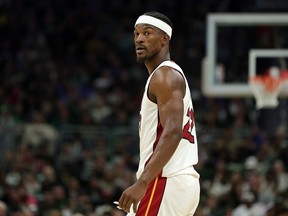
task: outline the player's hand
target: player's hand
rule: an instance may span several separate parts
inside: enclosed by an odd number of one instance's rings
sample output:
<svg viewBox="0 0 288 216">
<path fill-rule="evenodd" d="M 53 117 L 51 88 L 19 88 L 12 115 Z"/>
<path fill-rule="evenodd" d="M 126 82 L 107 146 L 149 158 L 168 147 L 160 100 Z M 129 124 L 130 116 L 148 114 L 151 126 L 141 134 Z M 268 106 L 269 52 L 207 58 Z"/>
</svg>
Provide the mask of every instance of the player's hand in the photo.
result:
<svg viewBox="0 0 288 216">
<path fill-rule="evenodd" d="M 122 194 L 119 200 L 119 207 L 123 209 L 125 212 L 129 213 L 130 211 L 131 206 L 133 203 L 133 209 L 134 213 L 136 213 L 138 204 L 145 194 L 147 189 L 147 185 L 144 184 L 137 181 L 136 183 L 125 190 Z"/>
</svg>

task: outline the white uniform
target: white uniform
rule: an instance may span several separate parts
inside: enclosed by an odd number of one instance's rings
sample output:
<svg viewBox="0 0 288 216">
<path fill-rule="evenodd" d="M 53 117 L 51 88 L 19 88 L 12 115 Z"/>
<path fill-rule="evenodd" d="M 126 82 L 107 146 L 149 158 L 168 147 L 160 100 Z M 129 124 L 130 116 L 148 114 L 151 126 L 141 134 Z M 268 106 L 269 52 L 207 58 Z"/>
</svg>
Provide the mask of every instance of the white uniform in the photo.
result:
<svg viewBox="0 0 288 216">
<path fill-rule="evenodd" d="M 200 187 L 199 184 L 199 175 L 192 166 L 198 163 L 198 154 L 197 141 L 194 118 L 194 112 L 188 83 L 182 70 L 177 64 L 172 61 L 163 61 L 150 75 L 146 84 L 141 106 L 139 127 L 140 145 L 140 156 L 139 167 L 137 173 L 137 178 L 139 178 L 152 155 L 157 145 L 163 130 L 159 117 L 157 104 L 151 101 L 148 97 L 148 88 L 153 75 L 161 66 L 168 66 L 175 69 L 182 75 L 185 80 L 186 88 L 186 92 L 183 101 L 184 106 L 183 125 L 183 136 L 175 152 L 169 161 L 164 167 L 160 175 L 151 182 L 146 194 L 139 204 L 136 216 L 192 216 L 199 202 Z M 130 216 L 134 215 L 131 211 L 129 215 Z"/>
</svg>

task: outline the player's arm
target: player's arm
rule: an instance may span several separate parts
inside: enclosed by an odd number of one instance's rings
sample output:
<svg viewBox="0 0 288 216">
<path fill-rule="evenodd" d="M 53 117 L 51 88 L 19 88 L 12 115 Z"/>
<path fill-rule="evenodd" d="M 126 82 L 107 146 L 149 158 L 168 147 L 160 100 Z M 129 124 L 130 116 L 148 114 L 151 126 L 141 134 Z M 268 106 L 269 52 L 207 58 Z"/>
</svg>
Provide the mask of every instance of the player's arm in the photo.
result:
<svg viewBox="0 0 288 216">
<path fill-rule="evenodd" d="M 148 94 L 150 99 L 157 104 L 159 110 L 160 120 L 163 130 L 157 146 L 149 162 L 145 168 L 142 174 L 135 184 L 133 185 L 125 191 L 123 193 L 119 200 L 120 207 L 129 212 L 132 203 L 135 211 L 138 203 L 145 193 L 149 184 L 160 172 L 172 156 L 176 149 L 182 137 L 183 105 L 183 99 L 185 92 L 185 83 L 181 74 L 168 67 L 162 67 L 155 73 L 154 73 L 150 83 Z"/>
<path fill-rule="evenodd" d="M 181 74 L 174 70 L 169 67 L 162 67 L 159 72 L 157 71 L 152 77 L 149 89 L 149 97 L 153 102 L 157 103 L 158 108 L 159 112 L 160 121 L 163 128 L 163 131 L 156 148 L 150 160 L 138 181 L 146 185 L 148 185 L 160 172 L 170 159 L 174 153 L 182 137 L 182 125 L 184 108 L 183 105 L 183 99 L 185 92 L 185 82 Z"/>
</svg>

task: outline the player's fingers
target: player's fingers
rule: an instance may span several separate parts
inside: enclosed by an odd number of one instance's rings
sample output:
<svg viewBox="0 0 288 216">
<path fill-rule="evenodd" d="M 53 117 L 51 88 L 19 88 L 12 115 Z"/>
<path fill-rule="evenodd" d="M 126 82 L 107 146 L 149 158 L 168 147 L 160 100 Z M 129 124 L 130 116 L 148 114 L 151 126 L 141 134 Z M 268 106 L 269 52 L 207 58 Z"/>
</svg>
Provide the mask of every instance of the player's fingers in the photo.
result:
<svg viewBox="0 0 288 216">
<path fill-rule="evenodd" d="M 133 204 L 133 210 L 136 215 L 137 208 L 137 204 L 138 205 L 135 201 Z"/>
<path fill-rule="evenodd" d="M 129 213 L 131 208 L 132 203 L 129 199 L 128 202 L 126 204 L 124 208 L 127 213 Z"/>
<path fill-rule="evenodd" d="M 124 194 L 126 193 L 123 193 L 120 198 L 119 201 L 119 207 L 123 209 L 125 212 L 129 212 L 131 204 L 131 202 L 129 206 L 129 198 Z"/>
<path fill-rule="evenodd" d="M 124 204 L 123 206 L 124 198 L 124 196 L 123 193 L 118 201 L 118 205 L 121 209 L 125 210 L 123 208 Z"/>
</svg>

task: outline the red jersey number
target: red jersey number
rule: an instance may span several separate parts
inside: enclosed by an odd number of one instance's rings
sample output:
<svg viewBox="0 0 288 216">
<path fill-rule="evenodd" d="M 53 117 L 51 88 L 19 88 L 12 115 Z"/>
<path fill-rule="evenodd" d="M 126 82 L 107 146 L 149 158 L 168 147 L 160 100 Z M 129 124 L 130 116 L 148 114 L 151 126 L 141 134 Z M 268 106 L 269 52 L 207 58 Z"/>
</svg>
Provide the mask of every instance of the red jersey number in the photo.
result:
<svg viewBox="0 0 288 216">
<path fill-rule="evenodd" d="M 192 109 L 188 109 L 187 114 L 186 114 L 189 118 L 189 119 L 185 125 L 183 129 L 183 138 L 188 140 L 191 144 L 194 144 L 194 136 L 192 134 L 192 130 L 194 126 L 194 113 Z"/>
</svg>

